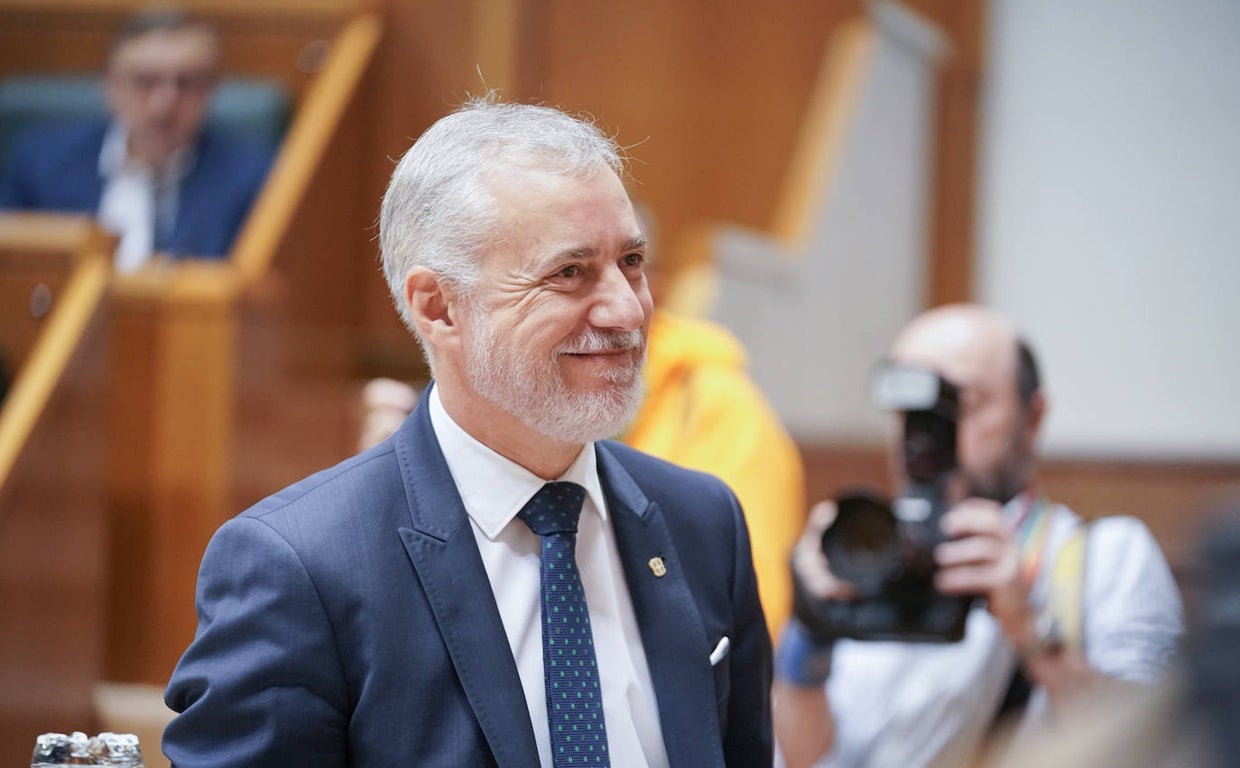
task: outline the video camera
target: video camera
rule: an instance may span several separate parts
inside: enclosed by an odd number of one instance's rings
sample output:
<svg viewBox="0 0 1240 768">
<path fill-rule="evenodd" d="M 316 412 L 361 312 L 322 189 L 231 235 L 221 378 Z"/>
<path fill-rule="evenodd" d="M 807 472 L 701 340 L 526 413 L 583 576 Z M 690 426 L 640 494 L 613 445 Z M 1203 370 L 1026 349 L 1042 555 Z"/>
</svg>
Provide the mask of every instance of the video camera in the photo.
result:
<svg viewBox="0 0 1240 768">
<path fill-rule="evenodd" d="M 833 574 L 855 586 L 860 597 L 854 601 L 825 601 L 806 594 L 794 570 L 795 615 L 816 636 L 878 640 L 949 642 L 961 640 L 973 597 L 941 594 L 934 588 L 934 547 L 944 540 L 939 521 L 948 508 L 947 487 L 957 468 L 956 440 L 959 411 L 959 389 L 932 370 L 885 363 L 875 368 L 871 380 L 871 396 L 878 408 L 904 413 L 902 448 L 906 484 L 900 495 L 890 502 L 878 494 L 862 490 L 842 494 L 837 500 L 837 519 L 823 534 L 821 547 Z"/>
</svg>

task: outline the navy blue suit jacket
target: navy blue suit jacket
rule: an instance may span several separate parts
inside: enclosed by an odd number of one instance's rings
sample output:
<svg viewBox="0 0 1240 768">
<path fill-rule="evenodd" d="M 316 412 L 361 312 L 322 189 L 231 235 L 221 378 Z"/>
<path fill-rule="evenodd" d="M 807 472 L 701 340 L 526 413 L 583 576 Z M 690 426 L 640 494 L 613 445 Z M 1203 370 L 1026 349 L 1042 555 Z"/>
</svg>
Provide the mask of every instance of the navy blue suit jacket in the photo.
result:
<svg viewBox="0 0 1240 768">
<path fill-rule="evenodd" d="M 196 160 L 181 184 L 176 217 L 169 237 L 155 241 L 156 250 L 177 257 L 185 256 L 222 258 L 227 255 L 266 177 L 273 153 L 266 146 L 238 140 L 219 132 L 205 129 L 197 143 Z M 108 124 L 97 122 L 89 124 L 54 125 L 28 131 L 16 140 L 4 174 L 0 181 L 0 208 L 14 210 L 38 210 L 95 215 L 103 193 L 103 180 L 99 172 L 99 157 Z"/>
<path fill-rule="evenodd" d="M 177 768 L 399 766 L 536 767 L 538 752 L 520 681 L 469 521 L 422 404 L 389 441 L 281 491 L 222 526 L 206 550 L 198 582 L 199 632 L 172 675 L 165 700 L 179 714 L 165 731 L 163 748 Z M 672 767 L 769 766 L 772 761 L 769 702 L 770 645 L 758 597 L 745 524 L 735 496 L 716 478 L 682 469 L 614 442 L 596 443 L 599 470 L 655 690 L 662 731 Z M 731 651 L 712 667 L 709 656 L 726 635 Z M 656 578 L 647 562 L 658 555 L 666 565 L 666 575 Z"/>
</svg>

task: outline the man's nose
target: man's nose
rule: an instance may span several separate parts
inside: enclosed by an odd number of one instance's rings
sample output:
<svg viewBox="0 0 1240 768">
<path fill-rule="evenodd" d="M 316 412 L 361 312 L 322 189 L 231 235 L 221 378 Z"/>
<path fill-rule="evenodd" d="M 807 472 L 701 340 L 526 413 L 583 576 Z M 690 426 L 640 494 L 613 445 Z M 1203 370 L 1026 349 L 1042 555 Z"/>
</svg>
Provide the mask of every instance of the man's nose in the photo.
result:
<svg viewBox="0 0 1240 768">
<path fill-rule="evenodd" d="M 634 282 L 619 268 L 610 269 L 600 278 L 588 320 L 594 328 L 612 328 L 622 330 L 633 330 L 642 326 L 646 318 L 646 304 L 643 300 L 648 294 L 644 279 Z"/>
<path fill-rule="evenodd" d="M 147 96 L 147 105 L 152 111 L 167 112 L 175 106 L 180 96 L 182 90 L 175 80 L 169 79 L 161 79 L 152 87 Z"/>
</svg>

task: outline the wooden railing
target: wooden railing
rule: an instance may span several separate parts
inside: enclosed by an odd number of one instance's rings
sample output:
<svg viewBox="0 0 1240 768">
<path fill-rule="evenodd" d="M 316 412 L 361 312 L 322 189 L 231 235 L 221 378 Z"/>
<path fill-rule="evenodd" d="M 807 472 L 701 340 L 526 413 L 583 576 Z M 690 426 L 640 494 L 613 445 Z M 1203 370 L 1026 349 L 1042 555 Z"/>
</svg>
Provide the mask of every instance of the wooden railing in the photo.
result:
<svg viewBox="0 0 1240 768">
<path fill-rule="evenodd" d="M 327 151 L 328 145 L 358 87 L 380 39 L 382 25 L 375 14 L 364 14 L 349 21 L 337 36 L 325 65 L 307 94 L 285 140 L 270 177 L 233 251 L 232 261 L 244 283 L 253 283 L 268 272 L 277 248 Z"/>
<path fill-rule="evenodd" d="M 5 270 L 20 262 L 63 269 L 67 275 L 67 282 L 54 303 L 29 353 L 21 355 L 19 350 L 7 350 L 18 358 L 9 362 L 15 374 L 11 389 L 0 410 L 0 488 L 4 487 L 17 459 L 58 384 L 85 330 L 96 313 L 107 286 L 115 237 L 95 226 L 89 219 L 56 216 L 0 214 L 0 270 Z"/>
</svg>

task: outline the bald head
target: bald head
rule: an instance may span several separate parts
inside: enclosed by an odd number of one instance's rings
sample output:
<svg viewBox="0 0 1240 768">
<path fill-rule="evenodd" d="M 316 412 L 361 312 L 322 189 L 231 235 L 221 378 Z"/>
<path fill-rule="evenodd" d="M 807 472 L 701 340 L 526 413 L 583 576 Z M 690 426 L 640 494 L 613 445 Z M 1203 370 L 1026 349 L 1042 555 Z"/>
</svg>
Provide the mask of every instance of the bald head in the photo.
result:
<svg viewBox="0 0 1240 768">
<path fill-rule="evenodd" d="M 982 377 L 1006 380 L 1015 386 L 1018 338 L 1014 328 L 1005 318 L 980 305 L 957 304 L 932 309 L 915 318 L 898 336 L 892 346 L 890 358 L 901 363 L 932 368 L 951 381 L 962 385 Z"/>
<path fill-rule="evenodd" d="M 955 304 L 932 309 L 915 318 L 895 339 L 889 357 L 897 363 L 930 368 L 961 388 L 962 410 L 958 432 L 959 463 L 970 494 L 1005 502 L 1025 488 L 1032 481 L 1035 442 L 1045 408 L 1032 355 L 1009 320 L 987 308 L 970 304 Z"/>
</svg>

